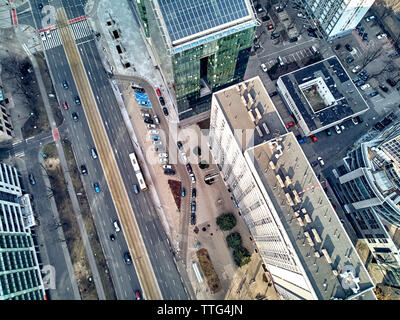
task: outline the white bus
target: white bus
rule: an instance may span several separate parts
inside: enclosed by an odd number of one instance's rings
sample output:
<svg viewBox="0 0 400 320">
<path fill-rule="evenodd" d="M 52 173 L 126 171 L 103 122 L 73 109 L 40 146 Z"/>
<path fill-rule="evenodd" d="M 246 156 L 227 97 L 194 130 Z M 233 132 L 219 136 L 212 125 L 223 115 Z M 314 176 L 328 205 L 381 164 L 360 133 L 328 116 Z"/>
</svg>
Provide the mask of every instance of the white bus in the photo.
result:
<svg viewBox="0 0 400 320">
<path fill-rule="evenodd" d="M 137 160 L 135 153 L 134 153 L 129 154 L 129 155 L 131 162 L 132 165 L 136 175 L 140 188 L 142 191 L 147 190 L 147 186 L 145 182 L 144 178 Z"/>
</svg>

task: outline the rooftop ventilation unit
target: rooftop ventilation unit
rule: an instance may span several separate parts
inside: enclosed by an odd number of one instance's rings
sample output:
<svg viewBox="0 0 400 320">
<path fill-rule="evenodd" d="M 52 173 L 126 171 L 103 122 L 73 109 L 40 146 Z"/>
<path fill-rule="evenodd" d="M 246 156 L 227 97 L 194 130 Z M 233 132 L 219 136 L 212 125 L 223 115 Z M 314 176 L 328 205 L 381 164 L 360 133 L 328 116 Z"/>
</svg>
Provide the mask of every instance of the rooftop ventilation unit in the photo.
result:
<svg viewBox="0 0 400 320">
<path fill-rule="evenodd" d="M 321 239 L 315 228 L 313 228 L 312 231 L 315 238 L 316 242 L 320 243 L 321 241 Z"/>
<path fill-rule="evenodd" d="M 321 251 L 324 255 L 328 263 L 331 264 L 332 262 L 330 257 L 326 249 L 322 249 Z"/>
<path fill-rule="evenodd" d="M 260 137 L 263 137 L 263 134 L 260 128 L 258 127 L 260 126 L 256 126 L 256 129 Z"/>
<path fill-rule="evenodd" d="M 360 283 L 360 280 L 358 276 L 357 278 L 353 272 L 354 268 L 352 265 L 345 265 L 342 270 L 341 275 L 340 273 L 341 278 L 343 278 L 342 286 L 345 287 L 349 288 L 354 292 L 352 293 L 357 294 L 360 290 L 359 281 Z"/>
<path fill-rule="evenodd" d="M 267 126 L 265 122 L 262 124 L 262 125 L 266 133 L 266 134 L 270 134 L 270 131 Z"/>
<path fill-rule="evenodd" d="M 277 149 L 277 153 L 275 155 L 276 159 L 279 159 L 280 156 L 283 155 L 282 148 L 282 146 L 278 144 Z"/>
<path fill-rule="evenodd" d="M 314 254 L 315 257 L 319 258 L 320 257 L 320 253 L 317 251 L 315 251 Z"/>
<path fill-rule="evenodd" d="M 314 243 L 311 238 L 310 234 L 306 231 L 307 232 L 304 232 L 305 237 L 306 237 L 308 242 L 310 246 L 314 246 Z"/>
<path fill-rule="evenodd" d="M 279 184 L 281 188 L 285 188 L 283 187 L 285 186 L 281 177 L 278 173 L 276 176 L 276 180 L 277 179 Z"/>
<path fill-rule="evenodd" d="M 286 176 L 285 179 L 285 186 L 288 187 L 292 182 L 292 181 L 289 176 Z"/>
<path fill-rule="evenodd" d="M 304 225 L 303 221 L 301 217 L 298 217 L 296 218 L 300 226 L 304 226 Z"/>
<path fill-rule="evenodd" d="M 286 199 L 288 203 L 290 206 L 294 206 L 295 205 L 289 193 L 285 193 Z"/>
<path fill-rule="evenodd" d="M 305 213 L 303 214 L 307 213 L 307 210 L 305 208 L 303 208 L 301 209 L 302 213 Z"/>
<path fill-rule="evenodd" d="M 241 100 L 244 105 L 247 106 L 247 102 L 243 95 L 241 95 Z"/>
<path fill-rule="evenodd" d="M 295 217 L 299 217 L 300 216 L 299 211 L 295 211 L 294 213 Z"/>
<path fill-rule="evenodd" d="M 312 221 L 309 215 L 307 214 L 305 214 L 304 217 L 307 223 L 311 223 Z"/>
<path fill-rule="evenodd" d="M 247 96 L 249 101 L 248 103 L 250 106 L 254 103 L 254 99 L 252 97 L 250 93 L 249 92 Z"/>
<path fill-rule="evenodd" d="M 262 116 L 258 108 L 259 107 L 255 107 L 255 111 L 257 116 L 257 119 L 261 119 L 262 117 Z"/>
<path fill-rule="evenodd" d="M 241 88 L 239 84 L 235 86 L 236 91 L 239 93 L 240 93 L 241 89 Z"/>
<path fill-rule="evenodd" d="M 274 161 L 270 161 L 269 163 L 269 167 L 274 170 L 276 169 L 276 167 L 274 163 L 272 162 Z"/>
<path fill-rule="evenodd" d="M 252 121 L 255 122 L 255 119 L 251 110 L 249 110 L 248 113 L 249 116 Z"/>
</svg>

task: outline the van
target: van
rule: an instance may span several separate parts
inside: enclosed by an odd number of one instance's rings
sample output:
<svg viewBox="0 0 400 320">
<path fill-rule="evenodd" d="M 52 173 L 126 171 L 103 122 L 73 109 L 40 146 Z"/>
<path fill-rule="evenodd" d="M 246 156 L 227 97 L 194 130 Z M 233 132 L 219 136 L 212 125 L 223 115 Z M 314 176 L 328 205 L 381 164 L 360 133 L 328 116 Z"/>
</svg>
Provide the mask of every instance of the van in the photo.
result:
<svg viewBox="0 0 400 320">
<path fill-rule="evenodd" d="M 91 151 L 91 155 L 93 159 L 97 159 L 98 155 L 97 156 L 97 152 L 95 148 L 91 148 L 90 153 Z"/>
</svg>

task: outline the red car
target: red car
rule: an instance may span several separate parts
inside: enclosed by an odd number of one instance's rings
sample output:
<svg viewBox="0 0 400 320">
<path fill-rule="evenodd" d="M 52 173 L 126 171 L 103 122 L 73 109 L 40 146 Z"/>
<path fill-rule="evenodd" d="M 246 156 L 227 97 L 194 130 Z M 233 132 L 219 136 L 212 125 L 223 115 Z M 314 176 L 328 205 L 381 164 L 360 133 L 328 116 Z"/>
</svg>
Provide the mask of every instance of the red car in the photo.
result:
<svg viewBox="0 0 400 320">
<path fill-rule="evenodd" d="M 317 142 L 317 138 L 314 134 L 310 136 L 310 137 L 313 142 Z"/>
<path fill-rule="evenodd" d="M 141 298 L 139 290 L 136 290 L 135 292 L 135 296 L 137 300 L 141 300 Z"/>
<path fill-rule="evenodd" d="M 274 28 L 273 24 L 271 24 L 267 26 L 268 31 L 269 30 L 273 30 Z"/>
<path fill-rule="evenodd" d="M 68 110 L 68 106 L 66 101 L 64 101 L 63 100 L 62 105 L 64 109 L 64 110 Z"/>
<path fill-rule="evenodd" d="M 294 126 L 294 122 L 291 122 L 286 124 L 286 128 L 290 128 L 290 127 Z"/>
<path fill-rule="evenodd" d="M 160 97 L 162 95 L 160 90 L 158 87 L 156 90 L 157 95 Z"/>
</svg>

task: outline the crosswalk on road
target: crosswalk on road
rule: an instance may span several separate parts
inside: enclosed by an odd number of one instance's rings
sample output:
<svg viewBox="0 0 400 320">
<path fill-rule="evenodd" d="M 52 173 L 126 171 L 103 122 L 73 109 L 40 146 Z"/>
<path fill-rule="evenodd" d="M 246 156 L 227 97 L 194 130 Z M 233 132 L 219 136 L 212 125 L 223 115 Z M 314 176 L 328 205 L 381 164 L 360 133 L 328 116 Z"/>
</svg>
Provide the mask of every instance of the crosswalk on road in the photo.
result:
<svg viewBox="0 0 400 320">
<path fill-rule="evenodd" d="M 52 30 L 40 33 L 45 50 L 48 50 L 62 45 L 61 39 L 59 34 L 58 29 L 52 29 Z M 87 21 L 88 20 L 82 20 L 77 22 L 70 25 L 72 30 L 73 35 L 75 40 L 79 40 L 88 36 L 92 33 Z"/>
</svg>

